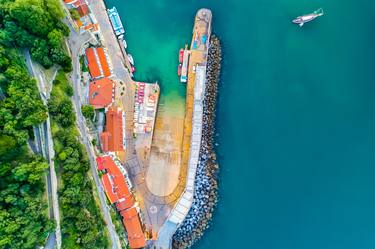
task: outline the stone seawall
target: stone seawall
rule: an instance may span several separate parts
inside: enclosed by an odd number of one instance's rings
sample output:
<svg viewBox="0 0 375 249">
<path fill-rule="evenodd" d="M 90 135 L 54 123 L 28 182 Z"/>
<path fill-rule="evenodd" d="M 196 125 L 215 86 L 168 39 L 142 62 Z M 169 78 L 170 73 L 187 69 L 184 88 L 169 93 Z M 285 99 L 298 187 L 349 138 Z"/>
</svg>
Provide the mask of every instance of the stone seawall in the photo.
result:
<svg viewBox="0 0 375 249">
<path fill-rule="evenodd" d="M 206 92 L 204 101 L 203 128 L 201 146 L 195 182 L 194 200 L 191 208 L 186 218 L 181 226 L 177 230 L 173 237 L 173 248 L 180 249 L 189 247 L 195 243 L 203 234 L 204 230 L 208 228 L 217 200 L 218 186 L 217 181 L 218 165 L 216 161 L 216 155 L 214 150 L 213 141 L 215 130 L 215 110 L 218 84 L 220 76 L 221 64 L 222 57 L 220 40 L 212 34 L 208 54 L 206 80 Z"/>
</svg>

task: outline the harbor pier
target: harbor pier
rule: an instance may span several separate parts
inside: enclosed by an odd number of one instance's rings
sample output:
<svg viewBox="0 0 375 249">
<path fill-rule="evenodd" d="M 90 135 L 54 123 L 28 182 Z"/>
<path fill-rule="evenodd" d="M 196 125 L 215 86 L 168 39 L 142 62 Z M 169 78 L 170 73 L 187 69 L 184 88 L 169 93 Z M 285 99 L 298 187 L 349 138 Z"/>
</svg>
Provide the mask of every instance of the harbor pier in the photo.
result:
<svg viewBox="0 0 375 249">
<path fill-rule="evenodd" d="M 172 247 L 172 238 L 178 228 L 182 225 L 188 214 L 192 206 L 194 199 L 195 182 L 201 147 L 203 122 L 204 102 L 206 91 L 206 79 L 208 52 L 210 42 L 211 30 L 212 12 L 207 9 L 200 9 L 196 14 L 193 31 L 193 36 L 190 49 L 190 57 L 188 69 L 188 74 L 186 96 L 186 103 L 183 148 L 183 170 L 179 173 L 186 176 L 186 182 L 183 193 L 176 203 L 166 221 L 159 230 L 158 239 L 155 243 L 156 248 L 161 248 L 166 249 Z"/>
</svg>

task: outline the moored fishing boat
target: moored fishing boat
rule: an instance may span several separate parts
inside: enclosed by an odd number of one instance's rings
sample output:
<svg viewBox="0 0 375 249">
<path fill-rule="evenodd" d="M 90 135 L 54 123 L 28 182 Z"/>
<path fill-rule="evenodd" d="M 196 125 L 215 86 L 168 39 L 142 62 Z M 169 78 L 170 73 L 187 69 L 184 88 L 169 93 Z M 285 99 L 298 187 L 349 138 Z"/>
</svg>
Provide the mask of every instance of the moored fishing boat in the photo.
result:
<svg viewBox="0 0 375 249">
<path fill-rule="evenodd" d="M 322 8 L 320 8 L 312 13 L 300 16 L 299 16 L 292 21 L 293 23 L 297 24 L 301 27 L 306 23 L 311 21 L 317 18 L 318 17 L 323 15 L 324 13 Z"/>
<path fill-rule="evenodd" d="M 133 64 L 134 66 L 134 60 L 131 54 L 127 54 L 128 60 L 132 66 Z"/>
<path fill-rule="evenodd" d="M 183 64 L 179 63 L 178 68 L 178 76 L 181 76 L 182 65 Z"/>
<path fill-rule="evenodd" d="M 184 49 L 181 48 L 179 51 L 179 63 L 182 63 L 183 59 Z"/>
</svg>

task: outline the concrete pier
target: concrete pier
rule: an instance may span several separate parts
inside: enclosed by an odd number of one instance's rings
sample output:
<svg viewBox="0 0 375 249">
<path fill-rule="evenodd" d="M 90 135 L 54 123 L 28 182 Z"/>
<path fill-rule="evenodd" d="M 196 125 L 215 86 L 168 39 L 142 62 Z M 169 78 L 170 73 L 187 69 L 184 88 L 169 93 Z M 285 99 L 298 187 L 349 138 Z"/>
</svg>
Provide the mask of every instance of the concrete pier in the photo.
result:
<svg viewBox="0 0 375 249">
<path fill-rule="evenodd" d="M 211 24 L 212 14 L 210 10 L 206 9 L 200 9 L 196 14 L 193 32 L 193 36 L 190 49 L 190 59 L 189 63 L 186 102 L 185 125 L 183 143 L 183 166 L 180 174 L 186 176 L 186 185 L 182 194 L 172 210 L 166 221 L 159 231 L 158 239 L 155 243 L 156 248 L 166 249 L 172 247 L 172 236 L 183 222 L 188 214 L 193 202 L 195 184 L 195 180 L 201 143 L 203 120 L 203 108 L 206 84 L 206 75 L 207 59 L 209 44 L 209 40 L 211 33 Z"/>
</svg>

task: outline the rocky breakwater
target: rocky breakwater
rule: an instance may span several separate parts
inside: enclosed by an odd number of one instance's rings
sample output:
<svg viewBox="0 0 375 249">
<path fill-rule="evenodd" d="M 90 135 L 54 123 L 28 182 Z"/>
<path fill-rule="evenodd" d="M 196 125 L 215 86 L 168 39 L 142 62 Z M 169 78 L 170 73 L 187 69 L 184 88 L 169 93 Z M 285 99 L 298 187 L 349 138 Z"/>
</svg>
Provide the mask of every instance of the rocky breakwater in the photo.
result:
<svg viewBox="0 0 375 249">
<path fill-rule="evenodd" d="M 217 177 L 218 169 L 218 165 L 216 161 L 216 155 L 214 150 L 213 141 L 215 129 L 215 112 L 218 84 L 220 75 L 222 55 L 220 41 L 214 34 L 211 38 L 207 62 L 206 89 L 204 102 L 203 129 L 200 153 L 195 182 L 195 187 L 194 200 L 191 208 L 186 218 L 181 226 L 177 230 L 173 237 L 173 248 L 180 249 L 189 247 L 195 243 L 203 234 L 204 230 L 208 228 L 215 207 L 217 202 L 218 188 Z"/>
</svg>

